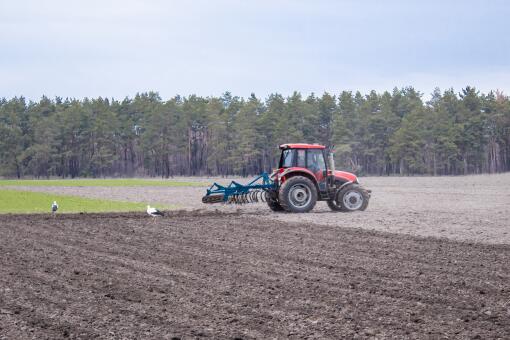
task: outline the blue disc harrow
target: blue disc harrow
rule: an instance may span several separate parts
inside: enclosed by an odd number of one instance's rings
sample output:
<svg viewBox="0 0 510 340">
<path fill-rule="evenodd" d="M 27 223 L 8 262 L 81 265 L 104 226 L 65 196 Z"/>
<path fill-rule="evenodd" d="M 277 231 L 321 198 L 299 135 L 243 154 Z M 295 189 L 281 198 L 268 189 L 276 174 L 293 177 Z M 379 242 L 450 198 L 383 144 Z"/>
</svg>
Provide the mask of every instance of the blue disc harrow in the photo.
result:
<svg viewBox="0 0 510 340">
<path fill-rule="evenodd" d="M 221 185 L 215 182 L 207 191 L 206 195 L 202 199 L 202 203 L 228 203 L 241 204 L 248 203 L 265 202 L 267 199 L 267 191 L 277 188 L 275 184 L 268 174 L 264 172 L 245 185 L 239 183 L 233 180 L 228 186 Z"/>
</svg>

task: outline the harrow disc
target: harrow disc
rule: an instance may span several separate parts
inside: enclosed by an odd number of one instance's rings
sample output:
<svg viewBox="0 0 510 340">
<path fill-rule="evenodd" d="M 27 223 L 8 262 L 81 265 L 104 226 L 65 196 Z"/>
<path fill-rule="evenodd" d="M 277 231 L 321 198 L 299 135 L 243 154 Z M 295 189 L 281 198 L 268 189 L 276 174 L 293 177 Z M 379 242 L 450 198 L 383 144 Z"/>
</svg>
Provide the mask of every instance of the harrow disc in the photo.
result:
<svg viewBox="0 0 510 340">
<path fill-rule="evenodd" d="M 239 204 L 266 202 L 267 191 L 276 189 L 276 185 L 267 173 L 265 172 L 255 178 L 249 183 L 244 185 L 237 182 L 233 181 L 227 186 L 215 183 L 207 190 L 207 194 L 202 199 L 202 203 L 216 203 Z"/>
<path fill-rule="evenodd" d="M 202 202 L 205 203 L 218 203 L 223 202 L 224 198 L 224 194 L 214 194 L 212 195 L 207 195 L 202 197 Z"/>
</svg>

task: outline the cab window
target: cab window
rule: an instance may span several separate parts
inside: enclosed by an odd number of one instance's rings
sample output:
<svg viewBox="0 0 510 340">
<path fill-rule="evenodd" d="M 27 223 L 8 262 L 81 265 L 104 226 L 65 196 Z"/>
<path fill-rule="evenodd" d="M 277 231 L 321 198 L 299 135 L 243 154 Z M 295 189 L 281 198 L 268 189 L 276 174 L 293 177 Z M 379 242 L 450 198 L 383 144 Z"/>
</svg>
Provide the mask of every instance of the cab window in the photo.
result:
<svg viewBox="0 0 510 340">
<path fill-rule="evenodd" d="M 319 171 L 323 171 L 327 169 L 326 168 L 324 157 L 322 150 L 314 149 L 309 149 L 307 153 L 307 168 L 313 172 L 316 173 Z"/>
<path fill-rule="evenodd" d="M 280 161 L 280 167 L 285 168 L 291 167 L 293 166 L 294 150 L 290 149 L 287 149 L 283 151 L 281 160 Z"/>
<path fill-rule="evenodd" d="M 297 163 L 296 161 L 297 167 L 300 167 L 305 168 L 306 166 L 306 164 L 305 159 L 306 161 L 305 155 L 306 153 L 304 149 L 298 149 L 297 152 Z"/>
</svg>

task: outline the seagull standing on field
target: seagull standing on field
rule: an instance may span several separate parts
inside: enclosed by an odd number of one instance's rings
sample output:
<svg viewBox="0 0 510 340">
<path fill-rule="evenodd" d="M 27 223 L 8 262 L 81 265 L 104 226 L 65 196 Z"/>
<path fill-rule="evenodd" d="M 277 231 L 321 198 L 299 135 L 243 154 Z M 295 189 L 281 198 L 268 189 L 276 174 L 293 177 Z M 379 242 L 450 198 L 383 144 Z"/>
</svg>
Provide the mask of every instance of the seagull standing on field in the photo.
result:
<svg viewBox="0 0 510 340">
<path fill-rule="evenodd" d="M 58 209 L 58 205 L 56 201 L 55 201 L 52 203 L 51 210 L 54 217 Z"/>
<path fill-rule="evenodd" d="M 164 216 L 164 213 L 163 213 L 157 209 L 153 207 L 150 207 L 150 205 L 147 205 L 147 214 L 153 217 L 162 216 Z"/>
</svg>

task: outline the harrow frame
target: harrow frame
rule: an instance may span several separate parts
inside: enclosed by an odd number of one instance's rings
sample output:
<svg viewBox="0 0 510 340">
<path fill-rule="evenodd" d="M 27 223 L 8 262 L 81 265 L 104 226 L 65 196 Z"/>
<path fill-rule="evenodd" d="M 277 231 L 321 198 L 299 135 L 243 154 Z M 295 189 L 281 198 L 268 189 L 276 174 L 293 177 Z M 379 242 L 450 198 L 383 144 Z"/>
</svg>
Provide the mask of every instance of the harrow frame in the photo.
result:
<svg viewBox="0 0 510 340">
<path fill-rule="evenodd" d="M 266 194 L 268 190 L 276 189 L 276 185 L 270 177 L 268 173 L 264 172 L 256 177 L 246 185 L 233 181 L 227 186 L 224 186 L 216 182 L 207 190 L 206 194 L 202 199 L 202 203 L 232 203 L 239 204 L 257 202 L 259 201 L 266 202 Z"/>
</svg>

